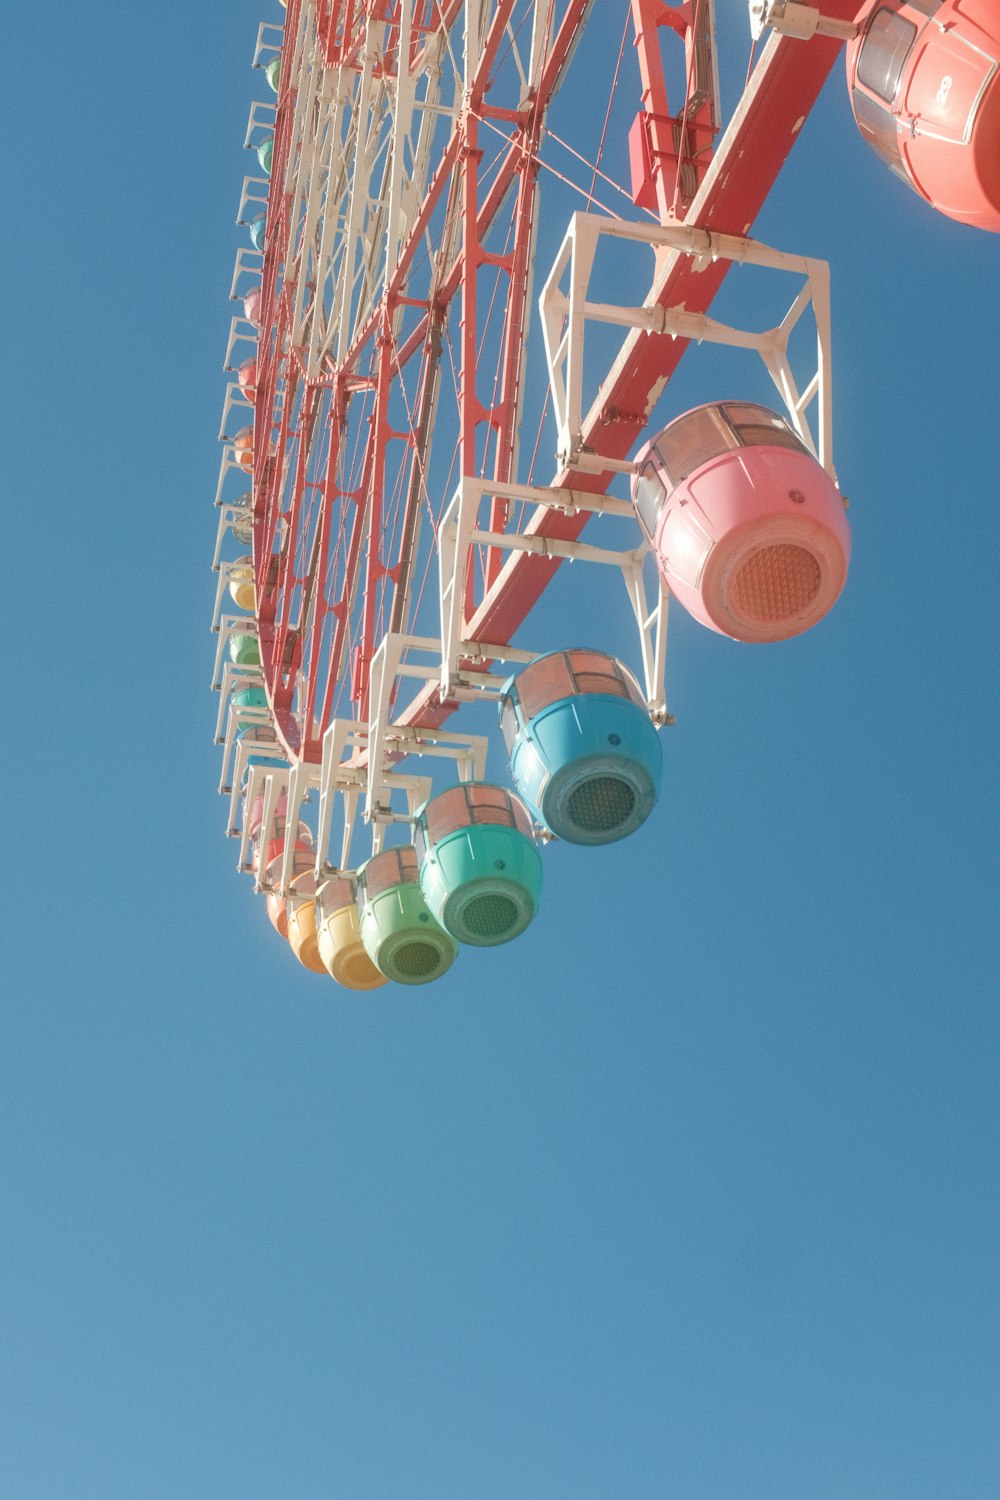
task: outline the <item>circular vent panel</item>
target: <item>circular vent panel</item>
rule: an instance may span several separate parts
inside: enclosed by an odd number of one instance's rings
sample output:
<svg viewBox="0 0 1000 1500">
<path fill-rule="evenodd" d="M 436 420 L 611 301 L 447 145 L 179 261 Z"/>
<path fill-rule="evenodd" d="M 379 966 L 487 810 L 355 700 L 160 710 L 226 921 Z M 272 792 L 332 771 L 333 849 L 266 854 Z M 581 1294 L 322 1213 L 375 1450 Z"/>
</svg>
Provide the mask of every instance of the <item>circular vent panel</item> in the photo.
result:
<svg viewBox="0 0 1000 1500">
<path fill-rule="evenodd" d="M 437 947 L 432 944 L 418 940 L 413 940 L 403 944 L 393 951 L 391 962 L 392 967 L 399 975 L 413 979 L 423 979 L 431 975 L 441 964 L 442 956 Z"/>
<path fill-rule="evenodd" d="M 631 818 L 636 805 L 636 790 L 629 782 L 619 777 L 604 774 L 591 777 L 579 784 L 569 795 L 566 805 L 566 812 L 571 822 L 582 831 L 589 834 L 606 833 L 622 826 Z"/>
<path fill-rule="evenodd" d="M 344 976 L 348 984 L 360 986 L 369 986 L 382 977 L 376 967 L 364 953 L 359 953 L 350 957 L 344 967 Z"/>
<path fill-rule="evenodd" d="M 495 940 L 504 936 L 517 924 L 520 914 L 517 904 L 509 897 L 498 893 L 487 893 L 475 897 L 464 906 L 461 913 L 461 924 L 474 938 Z"/>
<path fill-rule="evenodd" d="M 739 566 L 729 586 L 730 599 L 735 610 L 746 619 L 762 623 L 782 621 L 798 616 L 811 605 L 819 591 L 821 583 L 821 570 L 815 555 L 805 548 L 791 543 L 780 543 L 762 547 L 750 554 Z"/>
</svg>

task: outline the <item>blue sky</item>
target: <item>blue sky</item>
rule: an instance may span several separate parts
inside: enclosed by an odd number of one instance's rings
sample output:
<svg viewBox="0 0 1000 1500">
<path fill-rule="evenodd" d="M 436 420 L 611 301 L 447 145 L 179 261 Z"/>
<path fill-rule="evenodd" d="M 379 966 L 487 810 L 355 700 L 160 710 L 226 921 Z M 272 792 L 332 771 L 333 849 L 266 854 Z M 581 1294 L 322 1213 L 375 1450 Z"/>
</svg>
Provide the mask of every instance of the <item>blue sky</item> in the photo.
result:
<svg viewBox="0 0 1000 1500">
<path fill-rule="evenodd" d="M 8 187 L 0 243 L 6 309 L 3 384 L 7 589 L 15 640 L 6 675 L 2 1045 L 0 1049 L 0 1494 L 19 1500 L 618 1500 L 990 1500 L 997 1495 L 997 588 L 997 240 L 939 219 L 883 171 L 854 132 L 838 68 L 757 228 L 762 239 L 832 261 L 838 466 L 851 506 L 855 556 L 844 600 L 816 631 L 779 649 L 738 648 L 673 615 L 664 788 L 655 817 L 631 840 L 603 851 L 547 848 L 543 915 L 513 947 L 483 952 L 428 989 L 353 996 L 300 969 L 266 924 L 222 831 L 208 627 L 224 341 L 257 12 L 181 3 L 149 15 L 119 3 L 58 17 L 19 7 L 8 18 Z M 592 623 L 568 586 L 540 606 L 539 632 L 592 639 Z M 677 382 L 681 405 L 705 376 L 692 355 Z"/>
</svg>

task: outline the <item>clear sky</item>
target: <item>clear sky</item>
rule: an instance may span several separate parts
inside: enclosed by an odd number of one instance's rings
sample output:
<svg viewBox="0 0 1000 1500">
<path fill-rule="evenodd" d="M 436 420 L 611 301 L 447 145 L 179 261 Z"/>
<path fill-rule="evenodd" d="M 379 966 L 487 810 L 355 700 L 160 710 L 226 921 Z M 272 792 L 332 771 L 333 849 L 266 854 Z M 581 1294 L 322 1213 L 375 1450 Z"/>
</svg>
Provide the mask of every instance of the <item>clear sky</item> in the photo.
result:
<svg viewBox="0 0 1000 1500">
<path fill-rule="evenodd" d="M 663 798 L 634 839 L 603 851 L 548 848 L 543 915 L 517 943 L 460 963 L 434 987 L 353 995 L 297 967 L 240 877 L 215 788 L 211 553 L 228 294 L 257 12 L 229 1 L 140 8 L 114 1 L 96 8 L 15 6 L 6 17 L 8 124 L 0 256 L 5 308 L 2 406 L 5 587 L 14 635 L 5 679 L 0 1114 L 0 1496 L 26 1500 L 994 1500 L 998 1493 L 997 1021 L 998 241 L 938 218 L 884 171 L 854 132 L 839 67 L 758 227 L 761 238 L 832 261 L 838 463 L 855 535 L 845 598 L 816 631 L 782 648 L 739 648 L 673 615 Z M 593 626 L 570 587 L 546 597 L 539 625 L 566 644 L 593 642 Z M 728 79 L 746 67 L 743 7 L 725 0 L 719 17 L 738 37 Z"/>
</svg>

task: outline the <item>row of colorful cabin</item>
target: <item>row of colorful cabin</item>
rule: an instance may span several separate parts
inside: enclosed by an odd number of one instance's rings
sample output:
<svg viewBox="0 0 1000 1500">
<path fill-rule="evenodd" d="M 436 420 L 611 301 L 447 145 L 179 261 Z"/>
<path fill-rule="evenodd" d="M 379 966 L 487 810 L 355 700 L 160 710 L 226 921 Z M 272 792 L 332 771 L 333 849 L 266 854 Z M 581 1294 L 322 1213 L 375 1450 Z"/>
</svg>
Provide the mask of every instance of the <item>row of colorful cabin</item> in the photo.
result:
<svg viewBox="0 0 1000 1500">
<path fill-rule="evenodd" d="M 543 874 L 530 814 L 522 802 L 504 788 L 484 783 L 464 783 L 431 798 L 416 818 L 415 843 L 382 851 L 363 864 L 355 879 L 340 876 L 315 888 L 313 839 L 305 823 L 298 823 L 292 854 L 291 894 L 287 901 L 268 895 L 268 915 L 305 967 L 326 973 L 349 989 L 368 990 L 391 980 L 418 985 L 440 977 L 453 963 L 460 944 L 481 947 L 508 942 L 525 930 L 537 911 Z M 274 835 L 262 851 L 266 877 L 272 883 L 284 858 L 288 831 L 285 798 L 279 801 Z M 258 798 L 251 813 L 250 831 L 255 843 L 254 866 L 257 870 L 263 798 Z"/>
<path fill-rule="evenodd" d="M 253 248 L 259 252 L 263 252 L 266 233 L 266 211 L 254 217 L 248 224 L 249 237 Z M 270 177 L 272 171 L 274 138 L 269 134 L 254 148 L 260 167 L 266 176 Z"/>
<path fill-rule="evenodd" d="M 249 425 L 237 433 L 233 441 L 236 461 L 247 472 L 253 472 L 253 428 Z M 242 363 L 237 372 L 240 389 L 252 403 L 256 397 L 257 357 L 251 357 Z M 245 317 L 255 326 L 259 326 L 262 286 L 256 285 L 243 297 Z M 263 253 L 266 228 L 266 212 L 254 217 L 248 225 L 249 236 L 254 249 Z M 273 158 L 273 136 L 268 135 L 255 149 L 261 169 L 270 177 Z M 266 66 L 265 73 L 272 88 L 277 92 L 281 58 L 275 57 Z"/>
<path fill-rule="evenodd" d="M 502 688 L 498 718 L 519 800 L 500 788 L 471 783 L 438 795 L 418 816 L 415 846 L 380 853 L 358 872 L 356 959 L 362 949 L 380 977 L 416 984 L 436 977 L 451 965 L 458 942 L 479 945 L 509 940 L 525 927 L 536 906 L 541 873 L 532 824 L 570 843 L 596 846 L 626 837 L 646 821 L 658 797 L 662 768 L 660 744 L 639 685 L 627 668 L 607 653 L 577 647 L 540 656 L 509 679 Z M 741 640 L 772 641 L 799 634 L 827 612 L 843 587 L 851 545 L 842 500 L 833 482 L 783 418 L 762 406 L 730 402 L 702 406 L 672 421 L 640 454 L 633 489 L 637 516 L 672 594 L 708 627 Z M 293 854 L 293 894 L 287 903 L 269 896 L 270 914 L 304 963 L 341 977 L 348 971 L 328 930 L 348 931 L 347 903 L 331 908 L 332 895 L 311 886 L 314 857 L 308 828 L 300 824 Z M 259 664 L 257 637 L 246 633 L 230 641 L 233 659 L 249 666 Z M 284 855 L 284 828 L 279 826 L 263 856 L 268 870 Z"/>
<path fill-rule="evenodd" d="M 234 457 L 239 467 L 247 473 L 252 475 L 253 463 L 253 424 L 241 428 L 233 438 Z M 257 357 L 252 355 L 240 365 L 237 370 L 238 382 L 242 393 L 252 403 L 256 399 Z M 261 314 L 262 286 L 258 284 L 248 290 L 243 298 L 244 316 L 255 327 L 259 327 Z M 241 603 L 231 584 L 230 593 L 239 607 L 252 610 L 254 606 L 252 596 L 249 604 Z M 240 564 L 248 560 L 251 564 L 251 579 L 252 575 L 252 559 L 240 559 Z"/>
<path fill-rule="evenodd" d="M 237 687 L 230 698 L 239 720 L 236 736 L 238 742 L 250 738 L 254 744 L 261 744 L 265 753 L 252 753 L 246 764 L 278 768 L 286 768 L 285 758 L 266 754 L 267 747 L 278 742 L 271 725 L 259 722 L 259 711 L 267 708 L 266 692 L 258 687 Z M 255 608 L 255 592 L 252 555 L 248 554 L 236 559 L 229 569 L 229 595 L 238 608 L 252 614 Z M 251 668 L 260 666 L 259 639 L 254 631 L 236 631 L 229 638 L 229 655 L 234 664 Z M 248 425 L 233 438 L 234 455 L 240 468 L 250 474 L 253 466 L 253 427 Z M 241 363 L 237 373 L 241 391 L 252 403 L 256 395 L 256 356 Z M 258 283 L 243 296 L 244 315 L 255 327 L 259 327 L 262 287 Z M 270 177 L 273 153 L 273 137 L 269 136 L 254 149 L 262 170 Z M 280 55 L 274 55 L 263 68 L 269 87 L 277 95 L 280 76 Z M 258 250 L 263 249 L 264 215 L 250 226 L 251 241 Z M 247 720 L 241 717 L 245 711 L 252 711 L 256 716 Z"/>
<path fill-rule="evenodd" d="M 672 594 L 708 627 L 741 640 L 773 641 L 801 633 L 828 611 L 843 587 L 851 544 L 842 499 L 830 478 L 783 418 L 761 406 L 730 402 L 702 406 L 672 421 L 640 454 L 633 489 L 637 516 Z M 597 845 L 625 837 L 643 823 L 656 803 L 661 777 L 661 749 L 638 684 L 627 668 L 606 653 L 581 648 L 542 655 L 509 679 L 502 690 L 499 717 L 513 780 L 535 823 L 570 843 Z M 232 636 L 229 654 L 240 665 L 259 665 L 258 638 L 249 632 Z M 252 566 L 247 558 L 230 588 L 246 605 L 252 605 Z"/>
<path fill-rule="evenodd" d="M 655 805 L 661 778 L 660 746 L 637 683 L 628 669 L 609 655 L 581 648 L 548 654 L 529 664 L 505 685 L 499 716 L 519 797 L 499 786 L 478 782 L 463 783 L 432 797 L 416 816 L 414 844 L 379 852 L 361 867 L 354 883 L 344 877 L 315 889 L 313 835 L 301 821 L 294 832 L 289 900 L 268 895 L 268 915 L 306 967 L 329 974 L 350 989 L 369 989 L 388 980 L 417 985 L 438 978 L 451 966 L 460 945 L 491 946 L 511 940 L 525 930 L 537 910 L 541 886 L 541 862 L 535 839 L 535 824 L 573 843 L 596 845 L 623 838 L 641 825 Z M 255 871 L 263 863 L 266 885 L 275 883 L 289 836 L 285 798 L 279 799 L 269 838 L 259 858 L 264 799 L 258 796 L 249 817 Z"/>
<path fill-rule="evenodd" d="M 230 594 L 239 608 L 252 612 L 254 608 L 252 557 L 237 559 L 236 569 L 231 573 Z M 249 424 L 236 433 L 233 439 L 234 456 L 238 465 L 247 473 L 253 473 L 253 426 Z M 257 356 L 251 356 L 238 367 L 237 376 L 241 392 L 252 404 L 256 396 Z M 243 297 L 244 315 L 255 327 L 259 327 L 263 286 L 256 284 Z M 270 177 L 273 154 L 273 136 L 267 136 L 255 149 L 262 170 Z M 262 69 L 273 93 L 278 93 L 280 74 L 280 55 L 274 55 Z M 266 215 L 262 215 L 249 226 L 251 240 L 257 250 L 262 250 Z M 238 649 L 244 652 L 248 649 L 245 640 Z"/>
<path fill-rule="evenodd" d="M 234 456 L 238 465 L 247 473 L 253 473 L 253 425 L 248 425 L 237 432 L 233 440 Z M 240 390 L 251 403 L 256 399 L 257 359 L 252 355 L 239 366 L 237 373 Z M 259 328 L 262 292 L 262 286 L 256 285 L 247 292 L 243 299 L 245 317 L 255 326 Z M 251 242 L 256 250 L 263 252 L 266 227 L 266 213 L 254 218 L 248 226 Z M 270 176 L 273 153 L 273 136 L 268 136 L 256 149 L 259 162 L 266 174 Z M 276 92 L 280 59 L 274 57 L 265 70 L 269 80 Z"/>
<path fill-rule="evenodd" d="M 252 428 L 244 428 L 234 439 L 237 462 L 248 472 L 252 470 Z M 252 403 L 256 394 L 256 357 L 244 361 L 237 371 L 240 388 Z M 243 298 L 245 317 L 255 326 L 259 326 L 262 286 L 256 285 Z M 254 149 L 260 166 L 265 175 L 271 177 L 274 141 L 273 135 L 267 135 Z M 251 242 L 256 250 L 263 251 L 266 222 L 266 213 L 253 218 L 248 226 Z M 262 69 L 269 86 L 274 93 L 278 94 L 280 78 L 280 55 L 274 55 Z"/>
<path fill-rule="evenodd" d="M 259 142 L 254 149 L 260 166 L 265 175 L 270 177 L 272 168 L 274 137 L 270 135 Z M 268 62 L 263 69 L 268 85 L 276 95 L 279 91 L 280 75 L 280 55 L 275 55 Z M 262 251 L 266 226 L 266 215 L 260 215 L 249 224 L 251 242 L 256 250 Z"/>
</svg>

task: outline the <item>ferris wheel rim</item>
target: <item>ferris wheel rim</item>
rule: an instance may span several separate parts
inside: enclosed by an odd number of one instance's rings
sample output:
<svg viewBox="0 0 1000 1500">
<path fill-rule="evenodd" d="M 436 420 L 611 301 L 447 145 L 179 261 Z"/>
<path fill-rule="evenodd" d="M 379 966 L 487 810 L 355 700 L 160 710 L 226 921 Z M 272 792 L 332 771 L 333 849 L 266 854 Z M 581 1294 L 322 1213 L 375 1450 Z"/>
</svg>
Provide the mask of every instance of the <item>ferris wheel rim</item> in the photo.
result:
<svg viewBox="0 0 1000 1500">
<path fill-rule="evenodd" d="M 268 693 L 279 735 L 291 760 L 319 761 L 321 735 L 331 714 L 330 685 L 342 685 L 352 665 L 365 677 L 374 652 L 372 514 L 366 514 L 367 550 L 362 526 L 354 526 L 338 606 L 344 615 L 357 608 L 359 592 L 368 610 L 365 639 L 351 643 L 344 629 L 334 647 L 323 695 L 316 682 L 306 694 L 308 713 L 292 708 L 293 676 L 301 670 L 327 548 L 332 544 L 329 525 L 314 528 L 312 552 L 299 579 L 300 618 L 297 629 L 274 597 L 275 539 L 285 521 L 295 528 L 295 516 L 267 498 L 268 485 L 274 483 L 274 455 L 261 440 L 254 447 L 255 514 L 254 545 L 259 630 Z M 323 347 L 323 373 L 299 411 L 304 425 L 340 421 L 343 406 L 367 383 L 377 389 L 379 379 L 361 369 L 360 356 L 376 337 L 393 350 L 382 382 L 392 383 L 438 339 L 435 371 L 424 378 L 429 400 L 408 410 L 410 442 L 418 453 L 435 412 L 434 384 L 441 379 L 440 315 L 435 323 L 431 304 L 403 341 L 393 342 L 392 309 L 405 299 L 406 275 L 446 184 L 461 180 L 455 159 L 477 146 L 476 130 L 490 119 L 483 105 L 488 71 L 517 0 L 498 0 L 480 50 L 481 74 L 474 74 L 447 144 L 427 182 L 425 193 L 377 301 L 357 325 L 340 362 Z M 725 164 L 767 127 L 789 144 L 839 49 L 839 43 L 819 42 L 811 52 L 813 67 L 803 70 L 786 38 L 772 37 L 758 64 L 755 87 L 723 142 L 687 217 L 709 226 L 729 225 L 745 233 L 784 157 L 780 150 L 751 186 L 733 190 Z M 263 272 L 264 325 L 274 354 L 282 319 L 292 317 L 292 297 L 280 278 L 282 232 L 290 231 L 286 186 L 296 105 L 295 74 L 283 68 L 274 138 Z M 489 585 L 473 609 L 471 633 L 489 642 L 508 643 L 555 572 L 529 555 L 515 553 L 504 565 L 491 557 Z M 602 446 L 612 465 L 562 463 L 553 483 L 599 495 L 643 433 L 644 414 L 616 403 L 617 386 L 594 419 L 607 429 Z M 279 411 L 267 379 L 268 352 L 260 363 L 254 428 L 263 429 L 272 418 L 279 450 L 287 443 L 291 412 L 308 364 L 296 348 Z M 487 232 L 521 165 L 539 166 L 522 140 L 520 154 L 510 149 L 484 201 L 474 201 L 462 225 L 463 241 L 472 219 Z M 570 0 L 557 33 L 569 43 L 551 55 L 538 74 L 554 95 L 591 7 L 589 0 Z M 400 714 L 402 724 L 439 727 L 455 708 L 430 681 Z M 394 599 L 387 615 L 393 630 L 405 625 L 413 582 L 409 563 L 400 556 L 394 568 L 382 566 Z M 577 538 L 587 517 L 539 510 L 526 526 L 540 537 L 565 542 Z M 463 297 L 471 261 L 463 245 L 452 253 L 438 287 L 438 307 Z M 285 35 L 294 34 L 299 52 L 310 21 L 318 26 L 326 9 L 307 0 L 291 0 Z M 680 359 L 684 341 L 647 340 L 646 366 L 659 365 L 652 386 Z M 402 536 L 420 525 L 416 500 L 425 477 L 415 471 Z M 722 278 L 701 275 L 707 305 Z M 531 241 L 534 226 L 525 226 L 514 248 L 522 253 Z M 362 691 L 353 708 L 362 715 L 367 705 Z M 467 401 L 469 424 L 483 418 Z M 453 20 L 462 9 L 456 2 L 447 9 Z M 535 126 L 545 118 L 536 100 Z M 282 597 L 287 605 L 294 591 L 286 586 Z M 301 312 L 301 286 L 293 288 Z"/>
</svg>

